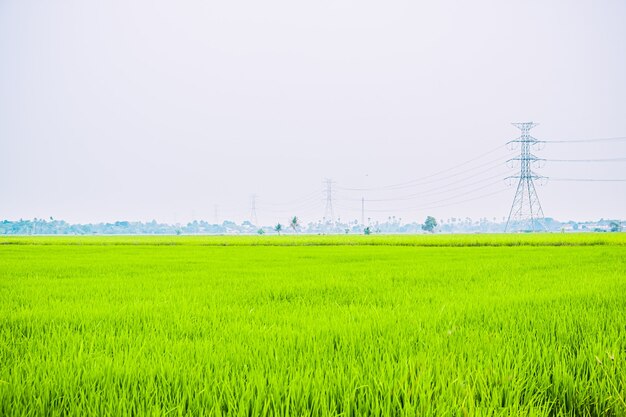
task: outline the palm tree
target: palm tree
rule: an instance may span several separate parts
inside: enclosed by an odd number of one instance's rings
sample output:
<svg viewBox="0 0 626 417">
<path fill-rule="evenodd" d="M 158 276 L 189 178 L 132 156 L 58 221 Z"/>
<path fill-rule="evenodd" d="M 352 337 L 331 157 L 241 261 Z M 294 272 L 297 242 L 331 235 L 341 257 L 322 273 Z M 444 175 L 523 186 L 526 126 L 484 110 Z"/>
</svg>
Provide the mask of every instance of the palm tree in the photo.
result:
<svg viewBox="0 0 626 417">
<path fill-rule="evenodd" d="M 282 230 L 282 226 L 279 222 L 274 228 L 275 231 L 280 235 L 280 234 Z"/>
<path fill-rule="evenodd" d="M 298 232 L 298 228 L 300 227 L 299 220 L 297 217 L 298 216 L 294 216 L 291 221 L 290 226 L 297 234 Z"/>
</svg>

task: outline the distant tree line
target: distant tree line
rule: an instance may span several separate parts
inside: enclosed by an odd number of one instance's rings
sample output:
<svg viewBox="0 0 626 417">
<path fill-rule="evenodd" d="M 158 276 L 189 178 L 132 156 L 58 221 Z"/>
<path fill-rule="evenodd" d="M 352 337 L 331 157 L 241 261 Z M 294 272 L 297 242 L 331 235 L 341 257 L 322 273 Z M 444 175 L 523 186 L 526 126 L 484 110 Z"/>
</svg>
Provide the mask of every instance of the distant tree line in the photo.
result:
<svg viewBox="0 0 626 417">
<path fill-rule="evenodd" d="M 430 233 L 501 233 L 505 223 L 485 218 L 474 220 L 470 218 L 459 218 L 437 219 L 430 215 L 422 222 L 403 223 L 402 219 L 392 216 L 383 222 L 369 220 L 365 226 L 356 220 L 328 222 L 319 221 L 303 224 L 298 216 L 292 216 L 286 219 L 286 226 L 280 223 L 270 226 L 257 226 L 248 221 L 238 224 L 232 221 L 225 221 L 220 224 L 212 224 L 201 220 L 190 222 L 185 225 L 160 223 L 156 221 L 142 222 L 118 221 L 111 223 L 71 224 L 65 221 L 56 219 L 6 220 L 0 222 L 0 235 L 131 235 L 135 234 L 150 235 L 166 235 L 183 234 L 187 235 L 220 234 L 272 234 L 276 235 L 301 233 L 306 234 L 367 234 L 390 233 L 407 234 Z M 622 221 L 616 220 L 602 220 L 585 222 L 560 222 L 547 217 L 544 222 L 547 231 L 556 232 L 620 232 L 624 230 Z"/>
</svg>

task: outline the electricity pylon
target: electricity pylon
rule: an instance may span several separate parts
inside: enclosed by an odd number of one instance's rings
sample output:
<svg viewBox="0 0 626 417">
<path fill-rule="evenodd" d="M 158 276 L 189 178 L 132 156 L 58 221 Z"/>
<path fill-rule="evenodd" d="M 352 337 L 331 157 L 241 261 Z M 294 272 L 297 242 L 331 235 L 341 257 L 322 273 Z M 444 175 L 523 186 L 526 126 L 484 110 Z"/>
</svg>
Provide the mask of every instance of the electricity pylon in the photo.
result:
<svg viewBox="0 0 626 417">
<path fill-rule="evenodd" d="M 536 146 L 542 142 L 529 135 L 529 130 L 538 124 L 532 122 L 512 123 L 521 130 L 521 136 L 515 140 L 509 142 L 510 145 L 520 144 L 520 156 L 509 161 L 520 161 L 520 170 L 519 175 L 509 177 L 506 179 L 519 179 L 516 192 L 505 228 L 505 233 L 510 227 L 516 230 L 531 231 L 536 231 L 545 230 L 544 221 L 544 215 L 535 187 L 534 180 L 545 178 L 534 173 L 531 168 L 532 164 L 542 160 L 531 153 L 531 148 Z"/>
<path fill-rule="evenodd" d="M 256 210 L 256 200 L 257 196 L 258 195 L 254 194 L 251 197 L 251 219 L 250 219 L 253 225 L 258 225 L 257 213 Z"/>
<path fill-rule="evenodd" d="M 334 214 L 332 202 L 332 187 L 333 181 L 330 179 L 325 179 L 325 183 L 326 189 L 325 187 L 326 200 L 325 215 L 324 217 L 326 222 L 331 222 L 329 223 L 334 224 Z"/>
</svg>

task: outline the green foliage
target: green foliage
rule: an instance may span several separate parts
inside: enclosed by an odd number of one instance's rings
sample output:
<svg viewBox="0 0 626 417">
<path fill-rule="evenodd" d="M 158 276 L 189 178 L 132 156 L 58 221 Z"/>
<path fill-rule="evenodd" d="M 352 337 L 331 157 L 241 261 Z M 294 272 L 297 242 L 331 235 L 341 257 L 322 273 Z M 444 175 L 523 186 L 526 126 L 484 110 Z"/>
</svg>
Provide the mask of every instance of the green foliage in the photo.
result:
<svg viewBox="0 0 626 417">
<path fill-rule="evenodd" d="M 370 226 L 366 226 L 368 227 L 365 227 L 364 232 L 365 235 L 369 235 L 371 234 L 371 230 Z"/>
<path fill-rule="evenodd" d="M 626 235 L 615 234 L 556 235 L 418 236 L 333 236 L 160 237 L 0 238 L 0 416 L 50 415 L 346 415 L 493 416 L 626 415 L 626 280 Z"/>
<path fill-rule="evenodd" d="M 275 231 L 280 235 L 280 234 L 282 230 L 282 226 L 279 222 L 274 228 Z"/>
<path fill-rule="evenodd" d="M 263 235 L 265 234 L 265 230 L 261 228 L 260 227 L 257 231 L 258 236 L 259 235 Z"/>
<path fill-rule="evenodd" d="M 300 226 L 299 220 L 297 216 L 294 216 L 291 221 L 290 223 L 290 227 L 294 230 L 293 231 L 297 233 Z"/>
<path fill-rule="evenodd" d="M 422 226 L 422 230 L 432 233 L 437 226 L 437 222 L 435 218 L 431 216 L 427 216 L 426 220 Z"/>
<path fill-rule="evenodd" d="M 616 221 L 611 221 L 610 224 L 610 231 L 613 232 L 620 232 L 622 229 L 621 223 Z"/>
</svg>

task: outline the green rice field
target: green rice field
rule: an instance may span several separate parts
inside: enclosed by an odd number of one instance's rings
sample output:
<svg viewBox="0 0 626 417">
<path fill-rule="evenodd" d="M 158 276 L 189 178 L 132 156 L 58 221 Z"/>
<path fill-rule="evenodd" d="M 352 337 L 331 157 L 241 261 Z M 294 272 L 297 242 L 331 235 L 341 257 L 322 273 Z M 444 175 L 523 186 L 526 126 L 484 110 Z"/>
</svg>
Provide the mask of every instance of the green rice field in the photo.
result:
<svg viewBox="0 0 626 417">
<path fill-rule="evenodd" d="M 101 237 L 0 237 L 0 416 L 275 416 L 626 416 L 626 233 L 582 234 L 383 236 Z"/>
</svg>

